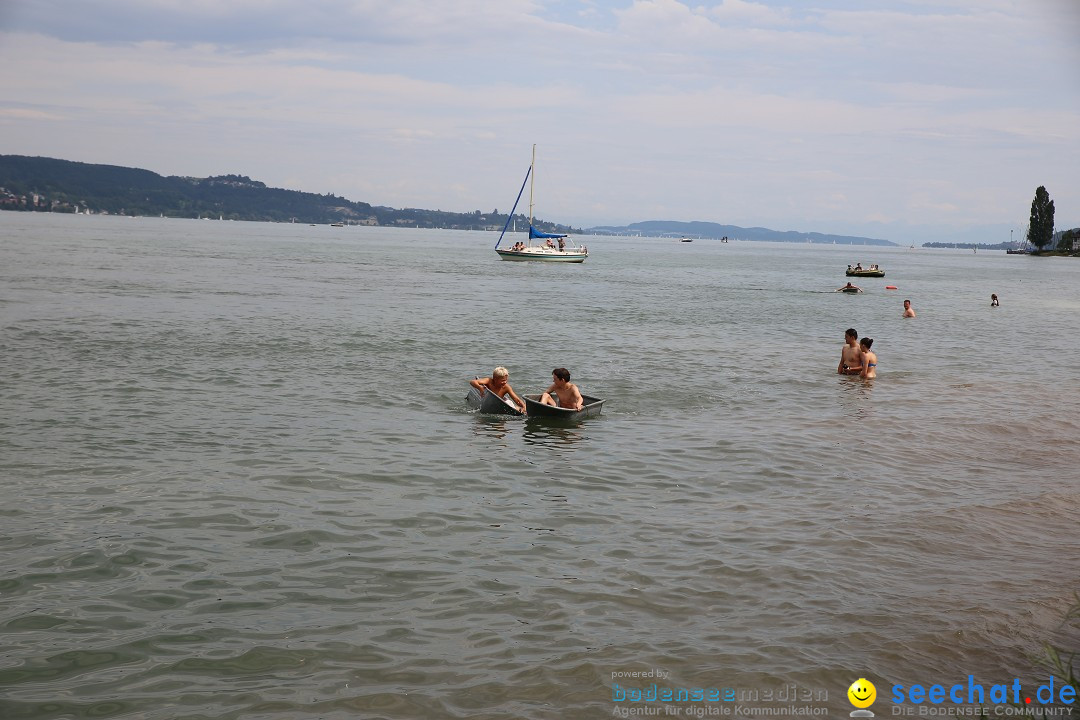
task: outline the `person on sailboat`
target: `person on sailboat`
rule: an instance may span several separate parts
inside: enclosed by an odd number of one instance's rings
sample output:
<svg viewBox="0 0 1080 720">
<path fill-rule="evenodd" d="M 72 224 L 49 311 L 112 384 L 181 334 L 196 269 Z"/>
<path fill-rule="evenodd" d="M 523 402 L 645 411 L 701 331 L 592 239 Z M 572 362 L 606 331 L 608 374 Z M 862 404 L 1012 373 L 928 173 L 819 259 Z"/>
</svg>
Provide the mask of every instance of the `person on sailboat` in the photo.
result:
<svg viewBox="0 0 1080 720">
<path fill-rule="evenodd" d="M 542 395 L 540 400 L 543 404 L 575 410 L 581 410 L 584 404 L 581 394 L 577 386 L 570 382 L 570 372 L 565 368 L 555 368 L 552 373 L 553 383 Z"/>
<path fill-rule="evenodd" d="M 470 385 L 478 390 L 482 396 L 485 390 L 493 393 L 504 399 L 509 394 L 522 413 L 526 413 L 526 403 L 517 395 L 508 382 L 508 371 L 505 367 L 499 366 L 494 369 L 491 377 L 477 378 L 470 381 Z"/>
<path fill-rule="evenodd" d="M 564 251 L 565 249 L 565 243 L 564 239 L 560 237 L 558 240 L 558 247 L 559 251 Z"/>
</svg>

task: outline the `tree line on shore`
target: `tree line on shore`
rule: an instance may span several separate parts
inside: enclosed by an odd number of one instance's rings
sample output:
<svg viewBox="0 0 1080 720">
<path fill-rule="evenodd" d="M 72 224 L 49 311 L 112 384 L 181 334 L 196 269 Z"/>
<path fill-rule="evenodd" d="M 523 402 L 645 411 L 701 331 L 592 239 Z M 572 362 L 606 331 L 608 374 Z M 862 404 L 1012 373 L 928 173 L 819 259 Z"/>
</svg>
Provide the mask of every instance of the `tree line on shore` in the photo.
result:
<svg viewBox="0 0 1080 720">
<path fill-rule="evenodd" d="M 509 217 L 497 211 L 463 213 L 409 208 L 399 209 L 352 201 L 332 194 L 318 194 L 270 187 L 242 175 L 226 175 L 203 178 L 162 176 L 147 170 L 108 165 L 90 164 L 50 158 L 0 154 L 0 209 L 13 210 L 194 218 L 205 217 L 255 221 L 322 223 L 473 230 L 501 229 Z M 534 219 L 534 224 L 539 230 L 558 233 L 581 232 L 567 226 Z M 520 227 L 527 227 L 528 218 L 520 213 L 515 217 Z"/>
</svg>

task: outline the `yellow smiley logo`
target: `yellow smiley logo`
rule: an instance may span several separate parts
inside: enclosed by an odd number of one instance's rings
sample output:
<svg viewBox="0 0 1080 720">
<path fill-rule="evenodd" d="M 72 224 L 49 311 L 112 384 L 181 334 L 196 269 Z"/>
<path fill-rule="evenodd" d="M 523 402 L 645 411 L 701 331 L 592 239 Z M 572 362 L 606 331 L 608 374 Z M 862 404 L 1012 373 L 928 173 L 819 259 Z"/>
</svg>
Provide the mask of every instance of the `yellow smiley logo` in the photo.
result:
<svg viewBox="0 0 1080 720">
<path fill-rule="evenodd" d="M 848 699 L 854 707 L 862 709 L 868 707 L 873 704 L 876 698 L 876 689 L 874 685 L 864 678 L 861 678 L 852 683 L 848 690 Z"/>
</svg>

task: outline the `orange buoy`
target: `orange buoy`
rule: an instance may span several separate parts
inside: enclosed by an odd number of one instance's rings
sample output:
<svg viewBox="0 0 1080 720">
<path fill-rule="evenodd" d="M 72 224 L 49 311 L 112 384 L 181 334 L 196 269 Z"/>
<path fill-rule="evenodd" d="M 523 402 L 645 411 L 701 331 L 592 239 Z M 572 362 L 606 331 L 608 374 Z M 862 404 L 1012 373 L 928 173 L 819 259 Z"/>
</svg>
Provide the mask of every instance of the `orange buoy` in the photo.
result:
<svg viewBox="0 0 1080 720">
<path fill-rule="evenodd" d="M 888 286 L 886 286 L 885 289 L 890 290 L 896 290 L 897 288 L 896 286 L 890 285 Z"/>
</svg>

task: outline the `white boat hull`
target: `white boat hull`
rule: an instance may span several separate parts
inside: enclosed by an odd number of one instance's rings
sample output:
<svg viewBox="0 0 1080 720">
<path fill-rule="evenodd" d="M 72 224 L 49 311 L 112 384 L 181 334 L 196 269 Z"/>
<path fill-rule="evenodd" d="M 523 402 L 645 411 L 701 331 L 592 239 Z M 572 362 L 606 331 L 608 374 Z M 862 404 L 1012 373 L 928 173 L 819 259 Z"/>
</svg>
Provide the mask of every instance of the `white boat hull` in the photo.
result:
<svg viewBox="0 0 1080 720">
<path fill-rule="evenodd" d="M 497 248 L 496 251 L 503 260 L 516 261 L 533 261 L 550 262 L 581 263 L 588 257 L 587 251 L 574 249 L 561 250 L 543 247 L 530 247 L 519 250 L 501 249 Z"/>
</svg>

